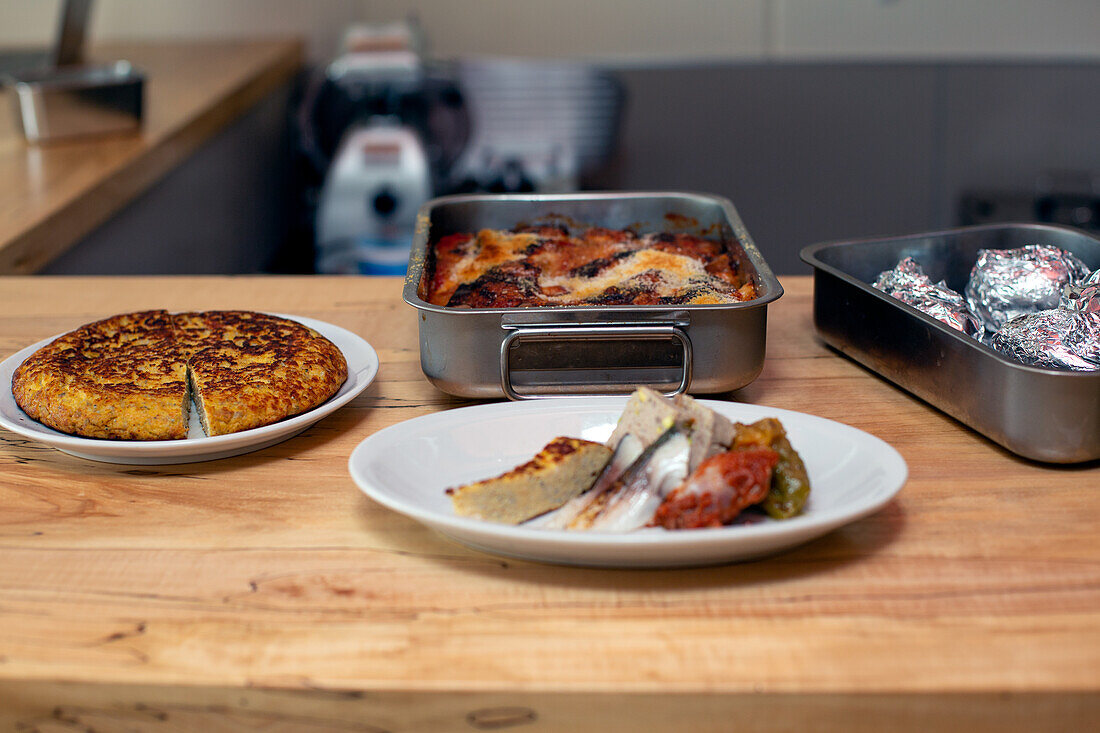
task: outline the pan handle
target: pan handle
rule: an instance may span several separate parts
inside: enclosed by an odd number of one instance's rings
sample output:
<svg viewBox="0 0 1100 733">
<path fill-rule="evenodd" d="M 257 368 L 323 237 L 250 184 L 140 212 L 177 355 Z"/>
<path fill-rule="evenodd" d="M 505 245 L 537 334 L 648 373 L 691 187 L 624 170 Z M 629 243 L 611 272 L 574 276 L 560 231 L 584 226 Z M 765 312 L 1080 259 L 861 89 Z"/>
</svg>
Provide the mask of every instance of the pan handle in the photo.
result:
<svg viewBox="0 0 1100 733">
<path fill-rule="evenodd" d="M 623 394 L 623 391 L 593 391 L 591 384 L 570 385 L 566 384 L 554 385 L 546 392 L 524 394 L 518 391 L 513 384 L 513 371 L 511 363 L 512 347 L 527 342 L 607 341 L 672 341 L 679 344 L 682 354 L 678 387 L 664 394 L 671 396 L 688 391 L 692 377 L 692 345 L 687 333 L 677 324 L 648 324 L 630 325 L 618 323 L 613 326 L 580 325 L 574 326 L 507 326 L 511 331 L 502 342 L 500 351 L 501 385 L 504 393 L 510 401 L 548 397 L 591 396 Z M 665 380 L 666 384 L 674 380 Z"/>
</svg>

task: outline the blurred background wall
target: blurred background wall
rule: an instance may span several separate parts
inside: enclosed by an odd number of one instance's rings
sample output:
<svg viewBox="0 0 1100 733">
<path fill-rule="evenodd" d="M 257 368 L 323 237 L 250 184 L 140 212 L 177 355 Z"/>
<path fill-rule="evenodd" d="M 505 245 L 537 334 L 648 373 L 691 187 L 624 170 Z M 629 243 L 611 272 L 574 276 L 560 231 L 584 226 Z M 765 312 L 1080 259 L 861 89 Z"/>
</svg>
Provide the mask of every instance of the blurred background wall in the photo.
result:
<svg viewBox="0 0 1100 733">
<path fill-rule="evenodd" d="M 1100 230 L 1100 178 L 1100 94 L 1100 2 L 1093 0 L 664 0 L 231 0 L 98 0 L 92 30 L 94 40 L 299 35 L 307 40 L 310 61 L 321 66 L 335 55 L 343 29 L 356 22 L 386 22 L 416 15 L 434 58 L 505 56 L 592 62 L 615 73 L 624 85 L 627 101 L 615 158 L 595 183 L 600 187 L 631 189 L 687 189 L 730 196 L 774 268 L 781 273 L 809 271 L 797 260 L 800 247 L 817 241 L 912 232 L 988 220 L 1043 218 Z M 52 35 L 57 5 L 53 1 L 0 0 L 0 45 L 42 43 Z M 79 261 L 60 268 L 91 268 Z"/>
<path fill-rule="evenodd" d="M 352 22 L 386 22 L 416 13 L 428 34 L 433 52 L 441 56 L 497 54 L 646 63 L 703 60 L 1006 58 L 1095 58 L 1100 56 L 1100 4 L 1093 0 L 708 0 L 554 0 L 154 0 L 98 0 L 94 27 L 97 38 L 186 38 L 299 33 L 308 39 L 313 59 L 326 59 L 335 52 L 343 27 Z M 49 37 L 56 17 L 56 0 L 0 0 L 0 43 L 38 43 Z"/>
</svg>

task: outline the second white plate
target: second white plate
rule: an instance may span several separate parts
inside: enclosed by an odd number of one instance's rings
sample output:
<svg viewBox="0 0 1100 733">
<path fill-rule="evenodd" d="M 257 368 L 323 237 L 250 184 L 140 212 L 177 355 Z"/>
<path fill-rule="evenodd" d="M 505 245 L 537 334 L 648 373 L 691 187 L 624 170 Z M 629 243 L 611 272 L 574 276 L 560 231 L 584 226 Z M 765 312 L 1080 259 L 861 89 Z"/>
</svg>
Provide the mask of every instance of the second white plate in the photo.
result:
<svg viewBox="0 0 1100 733">
<path fill-rule="evenodd" d="M 189 437 L 183 440 L 161 441 L 132 441 L 83 438 L 56 431 L 30 418 L 16 404 L 10 388 L 13 371 L 33 352 L 53 340 L 48 339 L 23 349 L 0 363 L 0 384 L 6 387 L 0 394 L 0 426 L 78 457 L 96 461 L 137 465 L 157 465 L 214 460 L 258 450 L 290 438 L 350 401 L 372 382 L 379 368 L 379 360 L 373 348 L 361 337 L 343 328 L 318 320 L 295 316 L 281 316 L 310 327 L 324 335 L 343 352 L 348 366 L 348 378 L 334 396 L 318 407 L 274 424 L 230 434 L 208 437 L 203 433 L 196 414 L 192 411 Z"/>
<path fill-rule="evenodd" d="M 498 403 L 461 408 L 420 417 L 383 429 L 361 442 L 349 458 L 349 470 L 357 485 L 372 499 L 471 547 L 493 553 L 555 563 L 611 567 L 669 567 L 711 564 L 756 558 L 796 546 L 877 511 L 894 497 L 907 479 L 907 467 L 901 455 L 887 443 L 858 429 L 819 417 L 762 406 L 706 400 L 699 401 L 735 421 L 750 422 L 768 416 L 780 418 L 807 467 L 813 491 L 802 515 L 783 521 L 769 520 L 714 529 L 668 531 L 654 528 L 623 534 L 561 531 L 530 526 L 513 526 L 456 516 L 444 489 L 500 474 L 528 460 L 556 435 L 604 441 L 610 434 L 626 402 L 625 396 Z"/>
</svg>

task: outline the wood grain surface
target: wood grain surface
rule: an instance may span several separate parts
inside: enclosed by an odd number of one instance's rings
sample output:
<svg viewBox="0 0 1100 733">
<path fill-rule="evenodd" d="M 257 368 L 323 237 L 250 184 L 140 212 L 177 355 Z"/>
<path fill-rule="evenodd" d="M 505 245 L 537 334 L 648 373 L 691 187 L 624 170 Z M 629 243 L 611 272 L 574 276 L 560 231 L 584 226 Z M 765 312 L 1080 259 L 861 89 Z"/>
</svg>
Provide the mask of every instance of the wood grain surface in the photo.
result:
<svg viewBox="0 0 1100 733">
<path fill-rule="evenodd" d="M 140 133 L 64 140 L 33 146 L 25 142 L 9 109 L 0 110 L 0 274 L 27 274 L 39 270 L 171 170 L 203 143 L 279 86 L 288 82 L 302 64 L 302 42 L 295 40 L 230 40 L 201 42 L 115 43 L 91 49 L 92 62 L 127 59 L 146 74 L 143 127 Z M 11 107 L 10 91 L 0 91 L 4 107 Z"/>
<path fill-rule="evenodd" d="M 211 730 L 691 730 L 801 730 L 1087 730 L 1100 712 L 1100 466 L 1052 467 L 1022 460 L 823 346 L 812 333 L 810 279 L 785 278 L 786 294 L 769 310 L 768 359 L 754 384 L 721 398 L 803 411 L 849 424 L 888 440 L 907 460 L 911 476 L 898 498 L 878 513 L 792 551 L 751 563 L 673 571 L 579 569 L 504 559 L 467 549 L 367 500 L 347 475 L 346 459 L 358 442 L 384 426 L 467 403 L 433 389 L 419 371 L 416 311 L 402 302 L 397 278 L 10 278 L 0 287 L 0 359 L 39 340 L 105 315 L 137 309 L 252 308 L 318 318 L 359 333 L 376 348 L 382 364 L 377 380 L 357 399 L 295 438 L 253 454 L 206 463 L 153 468 L 85 462 L 0 429 L 0 711 L 0 724 L 19 730 L 192 730 L 201 725 Z"/>
</svg>

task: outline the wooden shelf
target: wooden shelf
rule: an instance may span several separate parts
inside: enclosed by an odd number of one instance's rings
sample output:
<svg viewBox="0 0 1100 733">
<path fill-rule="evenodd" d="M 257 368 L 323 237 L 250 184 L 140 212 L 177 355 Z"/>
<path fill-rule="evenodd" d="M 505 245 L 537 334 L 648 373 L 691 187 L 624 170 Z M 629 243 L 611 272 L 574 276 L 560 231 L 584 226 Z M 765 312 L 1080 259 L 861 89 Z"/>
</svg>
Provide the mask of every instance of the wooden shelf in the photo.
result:
<svg viewBox="0 0 1100 733">
<path fill-rule="evenodd" d="M 196 149 L 278 87 L 288 82 L 302 66 L 303 45 L 296 39 L 203 42 L 121 43 L 93 48 L 92 60 L 126 59 L 146 73 L 144 122 L 141 134 L 78 139 L 35 146 L 25 143 L 9 109 L 0 110 L 0 274 L 34 274 L 187 158 Z"/>
</svg>

